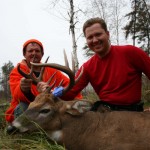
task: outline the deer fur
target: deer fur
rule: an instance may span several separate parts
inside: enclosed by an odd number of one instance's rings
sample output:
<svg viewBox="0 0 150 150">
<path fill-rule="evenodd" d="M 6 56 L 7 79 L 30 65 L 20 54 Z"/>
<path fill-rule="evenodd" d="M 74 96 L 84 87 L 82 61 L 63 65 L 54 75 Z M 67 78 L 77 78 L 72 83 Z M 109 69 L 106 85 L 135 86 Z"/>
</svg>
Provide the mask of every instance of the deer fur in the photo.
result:
<svg viewBox="0 0 150 150">
<path fill-rule="evenodd" d="M 150 150 L 150 141 L 149 143 L 150 135 L 150 112 L 141 112 L 119 111 L 115 111 L 102 113 L 89 111 L 92 106 L 90 102 L 84 100 L 80 101 L 76 100 L 72 101 L 64 101 L 54 97 L 52 94 L 40 93 L 36 98 L 29 106 L 27 110 L 23 114 L 13 121 L 13 126 L 17 128 L 21 132 L 31 132 L 39 130 L 37 124 L 44 130 L 50 139 L 54 140 L 60 144 L 65 146 L 67 150 Z"/>
</svg>

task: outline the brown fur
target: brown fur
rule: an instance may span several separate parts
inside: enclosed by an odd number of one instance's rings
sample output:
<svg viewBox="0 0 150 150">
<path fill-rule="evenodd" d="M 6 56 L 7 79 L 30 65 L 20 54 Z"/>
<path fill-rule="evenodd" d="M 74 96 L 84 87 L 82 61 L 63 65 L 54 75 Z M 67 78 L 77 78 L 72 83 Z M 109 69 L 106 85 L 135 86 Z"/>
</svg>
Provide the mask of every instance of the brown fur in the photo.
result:
<svg viewBox="0 0 150 150">
<path fill-rule="evenodd" d="M 50 94 L 46 95 L 42 94 L 36 98 L 34 102 L 31 103 L 27 111 L 13 122 L 13 125 L 19 129 L 20 129 L 20 132 L 38 130 L 36 126 L 29 121 L 33 121 L 40 125 L 46 132 L 48 136 L 54 140 L 57 140 L 58 143 L 64 145 L 69 150 L 150 150 L 150 141 L 149 143 L 150 135 L 150 129 L 149 131 L 150 123 L 150 112 L 139 112 L 119 111 L 115 111 L 102 113 L 89 111 L 90 108 L 92 107 L 90 103 L 86 101 L 64 101 L 57 99 L 52 98 Z M 54 138 L 53 134 L 55 130 L 60 132 L 57 133 L 61 133 L 60 136 Z"/>
</svg>

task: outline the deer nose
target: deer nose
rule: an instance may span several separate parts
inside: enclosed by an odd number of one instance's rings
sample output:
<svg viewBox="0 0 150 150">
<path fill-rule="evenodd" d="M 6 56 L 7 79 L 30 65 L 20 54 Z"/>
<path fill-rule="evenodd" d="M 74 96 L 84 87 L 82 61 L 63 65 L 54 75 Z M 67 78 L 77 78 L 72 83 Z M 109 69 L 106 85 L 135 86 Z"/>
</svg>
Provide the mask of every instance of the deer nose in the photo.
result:
<svg viewBox="0 0 150 150">
<path fill-rule="evenodd" d="M 7 133 L 10 134 L 17 133 L 15 132 L 19 131 L 17 128 L 11 125 L 9 125 L 6 130 Z"/>
</svg>

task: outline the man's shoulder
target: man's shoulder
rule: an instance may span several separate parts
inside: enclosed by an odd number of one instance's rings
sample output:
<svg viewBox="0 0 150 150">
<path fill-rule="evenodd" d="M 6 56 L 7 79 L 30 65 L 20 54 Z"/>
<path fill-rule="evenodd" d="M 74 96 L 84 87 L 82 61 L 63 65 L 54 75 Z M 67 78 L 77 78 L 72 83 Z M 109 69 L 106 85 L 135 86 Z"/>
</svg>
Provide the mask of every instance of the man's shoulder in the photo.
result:
<svg viewBox="0 0 150 150">
<path fill-rule="evenodd" d="M 132 45 L 112 45 L 112 49 L 125 49 L 125 50 L 129 49 L 138 48 Z"/>
<path fill-rule="evenodd" d="M 134 58 L 139 59 L 139 57 L 145 57 L 146 55 L 146 54 L 141 48 L 131 45 L 123 45 L 121 46 L 114 46 L 114 50 L 115 56 L 124 57 L 125 57 L 129 60 L 130 58 L 130 60 L 134 60 L 136 59 Z"/>
<path fill-rule="evenodd" d="M 17 71 L 18 73 L 17 69 L 18 71 L 18 66 L 20 66 L 20 69 L 24 71 L 29 69 L 28 65 L 26 64 L 25 60 L 21 60 L 23 61 L 18 62 L 16 66 L 13 68 L 11 72 L 16 72 Z"/>
<path fill-rule="evenodd" d="M 131 45 L 112 45 L 112 50 L 115 51 L 122 53 L 132 53 L 136 51 L 140 51 L 143 50 L 135 46 Z"/>
</svg>

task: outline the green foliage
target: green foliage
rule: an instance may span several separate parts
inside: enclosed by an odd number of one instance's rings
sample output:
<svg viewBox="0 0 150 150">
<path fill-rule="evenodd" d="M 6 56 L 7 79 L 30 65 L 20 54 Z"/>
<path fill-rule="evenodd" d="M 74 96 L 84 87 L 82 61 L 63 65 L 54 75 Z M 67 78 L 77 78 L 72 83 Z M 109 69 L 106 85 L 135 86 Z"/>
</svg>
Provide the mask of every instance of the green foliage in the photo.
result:
<svg viewBox="0 0 150 150">
<path fill-rule="evenodd" d="M 4 64 L 2 67 L 2 71 L 3 75 L 8 75 L 14 67 L 12 62 L 10 60 L 9 62 Z"/>
<path fill-rule="evenodd" d="M 135 40 L 137 40 L 138 44 L 140 44 L 143 49 L 149 54 L 150 54 L 150 4 L 144 0 L 132 0 L 132 11 L 125 16 L 126 18 L 127 16 L 129 20 L 130 19 L 129 23 L 124 27 L 126 39 L 130 35 L 131 35 L 135 46 Z"/>
<path fill-rule="evenodd" d="M 143 73 L 142 78 L 142 99 L 146 104 L 147 102 L 150 103 L 150 81 Z"/>
<path fill-rule="evenodd" d="M 49 140 L 45 135 L 41 133 L 37 133 L 27 134 L 28 133 L 21 135 L 22 134 L 9 135 L 5 133 L 5 130 L 3 130 L 2 132 L 1 130 L 2 137 L 1 135 L 0 145 L 0 149 L 17 150 L 34 150 L 32 149 L 41 150 L 65 150 L 65 148 L 59 145 L 58 144 L 51 141 L 49 141 Z"/>
<path fill-rule="evenodd" d="M 11 94 L 10 95 L 9 82 L 8 84 L 9 76 L 11 71 L 14 67 L 12 62 L 10 60 L 9 62 L 4 64 L 1 69 L 2 69 L 2 77 L 0 81 L 1 86 L 3 89 L 3 94 L 6 99 L 8 99 L 9 98 Z"/>
<path fill-rule="evenodd" d="M 84 56 L 88 58 L 89 58 L 94 55 L 94 52 L 90 49 L 89 48 L 86 43 L 85 46 L 83 48 L 84 52 Z"/>
</svg>

